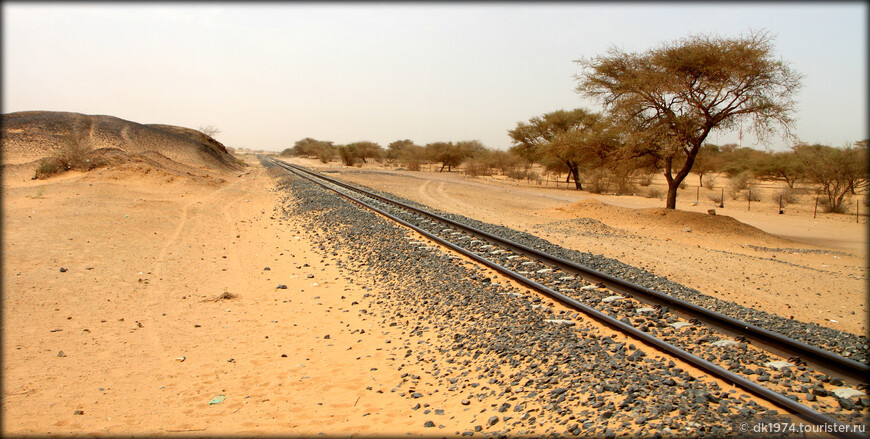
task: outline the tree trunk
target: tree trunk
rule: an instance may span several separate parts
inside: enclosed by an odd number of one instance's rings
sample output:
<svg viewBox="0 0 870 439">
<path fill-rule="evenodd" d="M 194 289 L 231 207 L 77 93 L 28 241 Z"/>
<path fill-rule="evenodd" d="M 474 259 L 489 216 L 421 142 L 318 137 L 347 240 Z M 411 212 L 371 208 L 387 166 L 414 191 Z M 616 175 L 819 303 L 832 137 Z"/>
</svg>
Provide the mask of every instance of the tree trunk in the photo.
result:
<svg viewBox="0 0 870 439">
<path fill-rule="evenodd" d="M 442 166 L 439 171 L 439 172 L 443 172 L 444 168 L 446 165 L 444 164 L 442 164 Z"/>
<path fill-rule="evenodd" d="M 669 178 L 668 185 L 668 191 L 666 201 L 666 209 L 675 209 L 676 204 L 677 190 L 679 187 L 680 182 Z"/>
<path fill-rule="evenodd" d="M 575 183 L 576 190 L 583 190 L 582 185 L 579 178 L 579 171 L 578 167 L 575 165 L 570 167 L 571 169 L 571 173 L 573 176 Z"/>
</svg>

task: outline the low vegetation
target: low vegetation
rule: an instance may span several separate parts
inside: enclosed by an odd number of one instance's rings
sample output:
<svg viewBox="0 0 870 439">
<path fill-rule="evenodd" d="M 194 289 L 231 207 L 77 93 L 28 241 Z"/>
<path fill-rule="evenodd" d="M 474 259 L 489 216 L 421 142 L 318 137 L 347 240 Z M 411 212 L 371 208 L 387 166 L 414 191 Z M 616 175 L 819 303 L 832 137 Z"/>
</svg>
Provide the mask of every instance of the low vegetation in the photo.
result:
<svg viewBox="0 0 870 439">
<path fill-rule="evenodd" d="M 108 165 L 107 161 L 98 155 L 87 145 L 81 143 L 72 138 L 65 138 L 60 145 L 56 149 L 54 154 L 40 160 L 33 179 L 42 179 L 71 170 L 86 171 Z"/>
</svg>

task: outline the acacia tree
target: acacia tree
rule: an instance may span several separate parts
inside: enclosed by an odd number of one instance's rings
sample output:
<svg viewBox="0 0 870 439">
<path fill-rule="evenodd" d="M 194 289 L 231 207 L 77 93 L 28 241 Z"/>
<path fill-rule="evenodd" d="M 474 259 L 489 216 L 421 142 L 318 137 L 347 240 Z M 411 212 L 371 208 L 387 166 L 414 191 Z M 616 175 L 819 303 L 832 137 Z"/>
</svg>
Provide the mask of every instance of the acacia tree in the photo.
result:
<svg viewBox="0 0 870 439">
<path fill-rule="evenodd" d="M 443 163 L 439 171 L 442 173 L 445 167 L 450 171 L 459 165 L 468 158 L 472 157 L 486 150 L 485 146 L 478 140 L 473 140 L 469 141 L 461 141 L 454 144 L 453 142 L 434 142 L 426 145 L 425 148 L 426 155 L 433 161 Z"/>
<path fill-rule="evenodd" d="M 832 212 L 843 212 L 845 208 L 843 202 L 854 186 L 855 179 L 859 176 L 867 179 L 866 156 L 862 157 L 859 149 L 850 147 L 842 148 L 835 148 L 825 145 L 816 144 L 812 145 L 798 144 L 792 148 L 796 156 L 804 165 L 808 178 L 818 185 L 821 193 L 825 196 L 827 209 Z"/>
<path fill-rule="evenodd" d="M 760 158 L 758 162 L 754 164 L 754 173 L 757 178 L 778 181 L 784 181 L 789 187 L 793 189 L 796 182 L 804 177 L 806 165 L 801 161 L 793 151 L 781 151 L 770 154 L 766 154 Z"/>
<path fill-rule="evenodd" d="M 580 108 L 569 111 L 559 110 L 529 119 L 528 123 L 518 122 L 516 128 L 507 132 L 515 144 L 512 151 L 527 159 L 545 157 L 553 158 L 562 163 L 574 179 L 576 190 L 583 190 L 579 172 L 581 166 L 602 150 L 602 141 L 605 124 L 600 114 Z"/>
<path fill-rule="evenodd" d="M 292 148 L 282 152 L 282 155 L 291 155 L 290 154 L 298 156 L 316 156 L 322 163 L 327 163 L 333 159 L 337 152 L 337 148 L 332 141 L 324 141 L 318 140 L 308 137 L 297 141 Z"/>
<path fill-rule="evenodd" d="M 209 125 L 205 126 L 200 126 L 198 130 L 202 133 L 208 136 L 213 138 L 216 135 L 221 132 L 221 130 L 213 125 Z"/>
<path fill-rule="evenodd" d="M 774 58 L 772 37 L 764 32 L 755 32 L 745 37 L 729 38 L 710 36 L 693 36 L 640 53 L 628 53 L 612 47 L 605 55 L 575 60 L 585 71 L 574 78 L 579 82 L 577 92 L 598 99 L 635 134 L 634 141 L 628 143 L 636 155 L 648 155 L 654 157 L 668 183 L 666 208 L 675 209 L 677 189 L 692 169 L 696 157 L 704 141 L 713 130 L 730 130 L 745 121 L 761 140 L 782 127 L 787 135 L 793 122 L 791 115 L 794 109 L 793 93 L 800 87 L 801 76 L 783 62 Z"/>
</svg>

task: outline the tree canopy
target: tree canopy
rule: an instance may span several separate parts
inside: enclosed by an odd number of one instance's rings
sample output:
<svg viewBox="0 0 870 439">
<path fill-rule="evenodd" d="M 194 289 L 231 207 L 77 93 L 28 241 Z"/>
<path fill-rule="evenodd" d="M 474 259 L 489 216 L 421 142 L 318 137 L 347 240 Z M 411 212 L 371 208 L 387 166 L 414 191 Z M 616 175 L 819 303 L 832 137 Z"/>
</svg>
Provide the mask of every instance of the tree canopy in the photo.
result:
<svg viewBox="0 0 870 439">
<path fill-rule="evenodd" d="M 794 110 L 793 94 L 800 86 L 801 77 L 784 62 L 774 58 L 772 37 L 763 32 L 756 32 L 744 37 L 729 38 L 703 35 L 693 36 L 640 53 L 628 53 L 613 47 L 606 54 L 587 59 L 574 60 L 585 70 L 574 78 L 578 81 L 577 92 L 600 100 L 631 136 L 626 144 L 635 156 L 648 155 L 655 159 L 657 167 L 662 170 L 669 186 L 666 207 L 675 209 L 677 188 L 689 173 L 704 141 L 713 130 L 732 130 L 743 121 L 762 139 L 782 128 L 788 136 L 793 121 L 791 115 Z"/>
</svg>

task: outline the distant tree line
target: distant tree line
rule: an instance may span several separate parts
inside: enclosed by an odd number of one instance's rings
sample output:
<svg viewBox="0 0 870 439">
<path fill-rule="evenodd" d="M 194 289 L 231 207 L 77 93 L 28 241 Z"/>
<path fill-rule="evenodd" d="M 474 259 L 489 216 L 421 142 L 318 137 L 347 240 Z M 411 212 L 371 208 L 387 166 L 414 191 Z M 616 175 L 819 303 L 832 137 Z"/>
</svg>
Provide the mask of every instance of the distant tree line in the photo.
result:
<svg viewBox="0 0 870 439">
<path fill-rule="evenodd" d="M 868 188 L 867 139 L 839 148 L 826 145 L 796 143 L 790 151 L 774 152 L 708 143 L 709 134 L 745 126 L 763 140 L 779 130 L 790 136 L 795 91 L 799 89 L 801 76 L 774 55 L 772 39 L 766 32 L 756 32 L 737 38 L 694 36 L 639 53 L 629 53 L 613 48 L 604 55 L 574 61 L 582 67 L 576 91 L 603 103 L 603 113 L 582 108 L 549 112 L 517 123 L 508 133 L 513 143 L 508 151 L 491 150 L 478 141 L 436 142 L 420 146 L 407 139 L 394 141 L 385 148 L 370 140 L 343 145 L 306 137 L 281 154 L 314 157 L 325 163 L 337 158 L 350 167 L 374 161 L 402 165 L 409 170 L 419 170 L 422 163 L 440 164 L 439 173 L 463 165 L 468 175 L 492 175 L 495 171 L 512 178 L 540 179 L 531 169 L 537 163 L 549 174 L 566 175 L 566 183 L 573 181 L 577 191 L 631 193 L 637 183 L 648 185 L 655 173 L 663 175 L 667 183 L 666 208 L 676 208 L 677 189 L 686 186 L 685 179 L 693 172 L 697 174 L 699 186 L 711 187 L 713 179 L 705 176 L 724 173 L 732 180 L 732 197 L 744 190 L 749 179 L 781 181 L 792 190 L 799 181 L 815 185 L 829 211 L 843 211 L 846 198 Z"/>
</svg>

